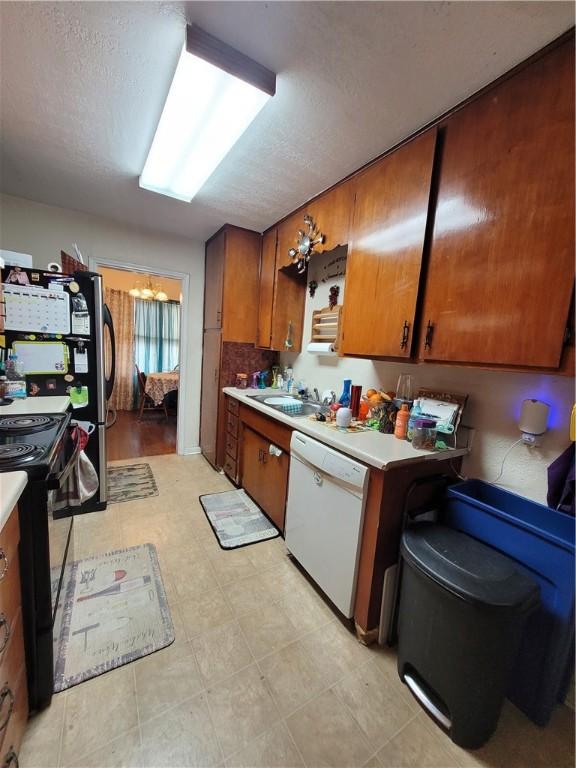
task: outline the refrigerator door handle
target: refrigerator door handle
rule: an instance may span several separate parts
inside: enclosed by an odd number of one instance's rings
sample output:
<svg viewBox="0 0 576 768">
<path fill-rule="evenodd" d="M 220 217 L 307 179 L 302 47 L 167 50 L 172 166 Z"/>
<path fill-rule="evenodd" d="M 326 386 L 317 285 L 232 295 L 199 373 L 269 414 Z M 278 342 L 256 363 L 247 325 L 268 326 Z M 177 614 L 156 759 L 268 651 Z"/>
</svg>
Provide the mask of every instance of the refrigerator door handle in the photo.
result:
<svg viewBox="0 0 576 768">
<path fill-rule="evenodd" d="M 95 331 L 97 395 L 97 421 L 104 424 L 106 416 L 106 393 L 105 370 L 104 345 L 104 313 L 102 279 L 100 275 L 94 275 L 92 279 L 94 286 Z"/>
<path fill-rule="evenodd" d="M 105 393 L 106 400 L 109 400 L 112 394 L 115 381 L 116 355 L 115 346 L 115 335 L 112 317 L 108 307 L 105 303 L 103 306 L 103 325 L 108 328 L 110 338 L 111 356 L 111 365 L 109 378 L 106 379 L 105 388 L 106 392 Z"/>
</svg>

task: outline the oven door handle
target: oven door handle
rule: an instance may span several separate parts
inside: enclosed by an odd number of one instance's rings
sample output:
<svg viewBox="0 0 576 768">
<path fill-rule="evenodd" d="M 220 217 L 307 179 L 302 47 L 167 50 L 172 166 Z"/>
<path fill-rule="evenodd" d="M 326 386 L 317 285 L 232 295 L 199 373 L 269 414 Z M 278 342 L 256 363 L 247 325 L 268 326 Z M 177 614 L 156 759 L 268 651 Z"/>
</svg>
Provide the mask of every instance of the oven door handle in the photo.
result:
<svg viewBox="0 0 576 768">
<path fill-rule="evenodd" d="M 47 485 L 48 490 L 59 490 L 72 471 L 76 463 L 81 450 L 81 443 L 79 438 L 77 438 L 74 450 L 69 460 L 63 470 L 59 473 L 48 478 Z"/>
</svg>

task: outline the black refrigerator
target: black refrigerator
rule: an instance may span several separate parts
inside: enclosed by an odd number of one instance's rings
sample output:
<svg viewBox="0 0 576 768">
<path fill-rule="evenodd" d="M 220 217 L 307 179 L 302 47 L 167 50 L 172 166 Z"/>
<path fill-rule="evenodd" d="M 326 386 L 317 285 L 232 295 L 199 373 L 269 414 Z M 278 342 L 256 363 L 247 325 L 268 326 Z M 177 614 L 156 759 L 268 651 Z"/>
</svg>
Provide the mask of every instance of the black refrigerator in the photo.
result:
<svg viewBox="0 0 576 768">
<path fill-rule="evenodd" d="M 98 473 L 99 487 L 94 496 L 81 505 L 60 511 L 57 516 L 83 513 L 104 509 L 107 502 L 106 437 L 107 402 L 112 392 L 115 372 L 115 352 L 114 331 L 110 313 L 103 300 L 102 275 L 86 271 L 65 274 L 7 266 L 0 271 L 4 330 L 0 330 L 0 343 L 5 358 L 14 353 L 24 369 L 28 398 L 69 395 L 72 419 L 94 425 L 84 451 Z"/>
</svg>

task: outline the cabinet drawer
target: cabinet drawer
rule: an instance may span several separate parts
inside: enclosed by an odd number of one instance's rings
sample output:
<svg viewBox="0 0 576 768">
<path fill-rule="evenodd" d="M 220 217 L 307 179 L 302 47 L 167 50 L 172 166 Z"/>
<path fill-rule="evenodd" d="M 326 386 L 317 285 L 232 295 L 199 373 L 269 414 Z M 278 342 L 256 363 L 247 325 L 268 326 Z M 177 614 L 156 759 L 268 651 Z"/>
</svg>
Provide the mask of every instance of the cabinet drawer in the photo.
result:
<svg viewBox="0 0 576 768">
<path fill-rule="evenodd" d="M 232 413 L 237 415 L 239 411 L 239 401 L 234 398 L 228 397 L 227 398 L 227 410 Z"/>
<path fill-rule="evenodd" d="M 17 757 L 21 744 L 26 725 L 28 714 L 28 706 L 26 672 L 25 666 L 23 665 L 18 676 L 15 689 L 11 714 L 7 725 L 0 736 L 1 742 L 1 764 L 2 768 L 7 768 L 10 766 L 16 768 L 17 764 Z"/>
<path fill-rule="evenodd" d="M 237 463 L 235 459 L 228 455 L 226 455 L 223 467 L 224 472 L 236 483 L 237 477 Z"/>
<path fill-rule="evenodd" d="M 225 446 L 226 448 L 226 452 L 232 459 L 237 460 L 237 452 L 238 442 L 236 438 L 229 434 L 226 434 L 226 442 Z"/>
<path fill-rule="evenodd" d="M 19 521 L 17 509 L 14 508 L 0 534 L 0 583 L 5 580 L 12 568 L 11 563 L 15 558 L 17 552 L 19 540 Z"/>
<path fill-rule="evenodd" d="M 21 699 L 26 689 L 26 682 L 22 683 L 22 679 L 25 675 L 24 646 L 23 639 L 22 618 L 20 610 L 14 624 L 14 629 L 10 639 L 0 667 L 0 727 L 4 725 L 0 731 L 0 743 L 4 744 L 6 735 L 11 729 L 13 719 L 17 716 Z"/>
<path fill-rule="evenodd" d="M 228 411 L 226 422 L 226 432 L 234 438 L 238 438 L 238 416 Z"/>
<path fill-rule="evenodd" d="M 2 663 L 8 644 L 9 639 L 15 628 L 17 616 L 21 602 L 21 591 L 18 552 L 10 560 L 8 572 L 5 577 L 0 583 L 0 664 Z"/>
</svg>

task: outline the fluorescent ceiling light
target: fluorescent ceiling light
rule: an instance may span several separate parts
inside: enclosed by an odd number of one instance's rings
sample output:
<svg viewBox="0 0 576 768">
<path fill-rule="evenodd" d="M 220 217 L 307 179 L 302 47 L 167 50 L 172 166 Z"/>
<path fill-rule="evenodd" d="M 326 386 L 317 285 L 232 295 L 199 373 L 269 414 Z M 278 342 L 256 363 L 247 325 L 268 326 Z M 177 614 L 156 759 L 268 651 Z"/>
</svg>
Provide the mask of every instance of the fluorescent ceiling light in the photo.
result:
<svg viewBox="0 0 576 768">
<path fill-rule="evenodd" d="M 186 44 L 181 53 L 177 67 L 146 162 L 139 181 L 140 187 L 189 202 L 203 185 L 272 95 L 205 59 L 188 52 Z M 230 51 L 235 50 L 199 30 L 203 37 Z M 233 52 L 240 58 L 259 66 L 237 52 Z M 188 48 L 190 48 L 190 27 Z"/>
</svg>

